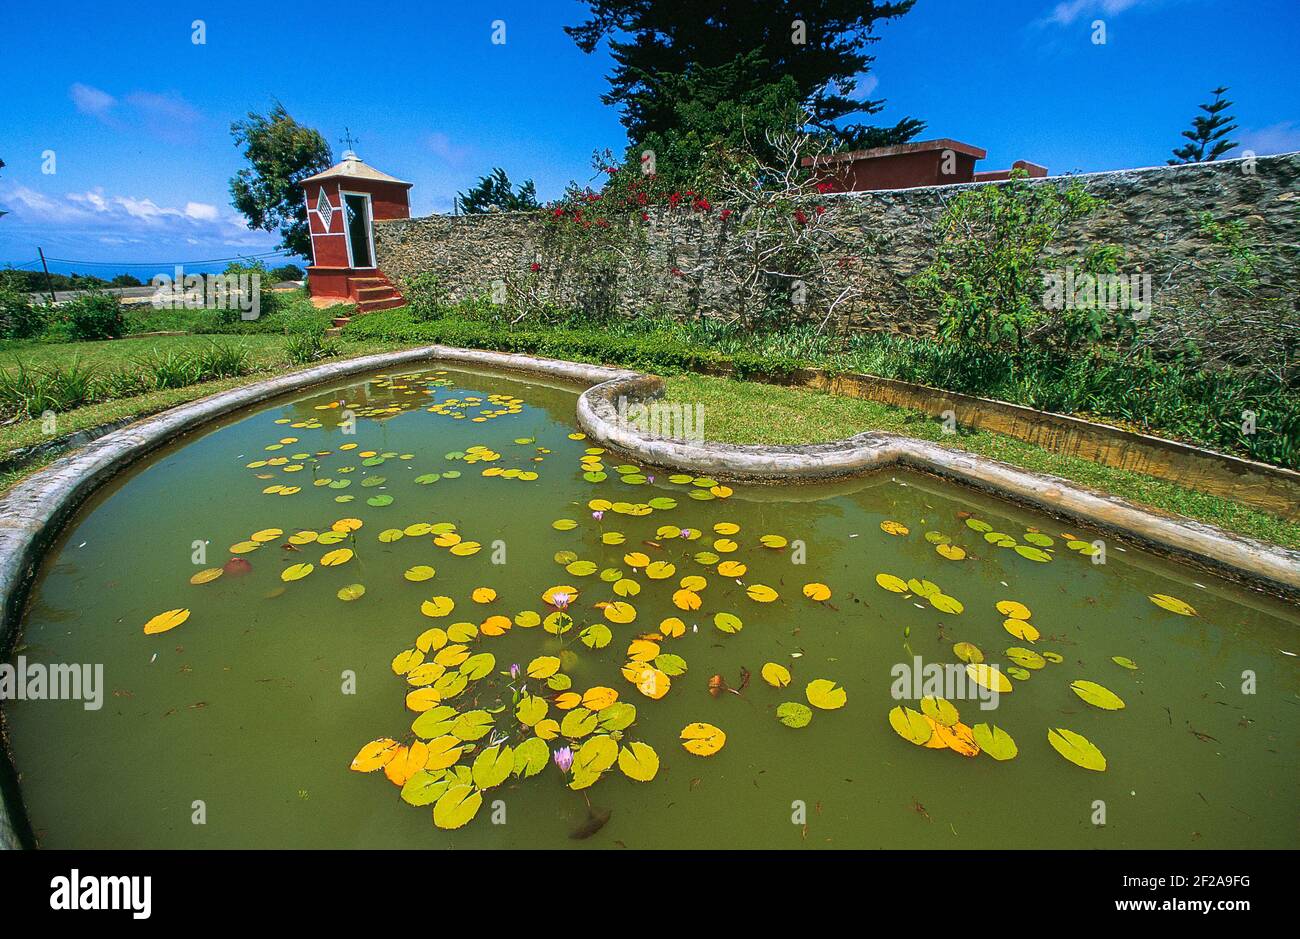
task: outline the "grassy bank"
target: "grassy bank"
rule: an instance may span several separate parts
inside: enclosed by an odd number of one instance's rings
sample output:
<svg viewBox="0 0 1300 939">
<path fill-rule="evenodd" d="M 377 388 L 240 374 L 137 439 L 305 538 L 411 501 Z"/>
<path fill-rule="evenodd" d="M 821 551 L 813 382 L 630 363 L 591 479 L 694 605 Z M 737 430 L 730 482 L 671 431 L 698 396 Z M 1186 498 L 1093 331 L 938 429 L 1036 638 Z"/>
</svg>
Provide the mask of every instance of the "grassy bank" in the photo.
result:
<svg viewBox="0 0 1300 939">
<path fill-rule="evenodd" d="M 1021 440 L 987 432 L 962 430 L 956 435 L 944 434 L 940 422 L 927 415 L 874 402 L 809 390 L 684 374 L 668 377 L 666 400 L 703 407 L 705 436 L 721 442 L 790 445 L 837 440 L 870 429 L 890 431 L 979 454 L 1033 471 L 1054 475 L 1155 508 L 1215 524 L 1224 529 L 1293 548 L 1300 548 L 1300 525 L 1219 497 L 1200 493 L 1154 477 L 1104 466 L 1076 457 L 1060 455 Z"/>
</svg>

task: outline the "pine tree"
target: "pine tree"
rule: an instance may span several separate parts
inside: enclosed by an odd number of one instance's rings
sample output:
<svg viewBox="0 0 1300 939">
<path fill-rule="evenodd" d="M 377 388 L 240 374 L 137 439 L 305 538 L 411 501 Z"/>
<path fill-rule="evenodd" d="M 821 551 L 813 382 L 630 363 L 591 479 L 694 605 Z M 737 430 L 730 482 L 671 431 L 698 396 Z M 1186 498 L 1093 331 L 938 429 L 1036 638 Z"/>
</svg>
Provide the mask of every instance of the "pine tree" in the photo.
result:
<svg viewBox="0 0 1300 939">
<path fill-rule="evenodd" d="M 1172 151 L 1175 158 L 1167 161 L 1169 165 L 1214 161 L 1224 153 L 1237 146 L 1237 142 L 1226 139 L 1229 134 L 1238 127 L 1225 112 L 1234 103 L 1223 98 L 1228 87 L 1214 88 L 1215 101 L 1198 106 L 1206 114 L 1194 117 L 1191 129 L 1181 132 L 1190 143 Z"/>
<path fill-rule="evenodd" d="M 467 214 L 484 213 L 490 211 L 522 211 L 538 208 L 534 182 L 530 179 L 524 182 L 515 193 L 504 169 L 496 166 L 489 175 L 481 177 L 479 183 L 467 192 L 457 194 L 461 210 Z"/>
<path fill-rule="evenodd" d="M 608 79 L 611 88 L 601 99 L 622 109 L 622 121 L 634 146 L 655 135 L 669 138 L 699 131 L 684 120 L 701 102 L 712 112 L 736 114 L 741 102 L 789 98 L 781 83 L 790 83 L 798 108 L 809 115 L 809 124 L 842 146 L 871 146 L 904 143 L 925 126 L 909 117 L 888 128 L 844 122 L 849 115 L 874 115 L 884 108 L 884 100 L 865 100 L 850 95 L 875 60 L 867 51 L 877 40 L 876 25 L 907 14 L 916 0 L 865 3 L 860 0 L 729 0 L 724 4 L 697 0 L 585 0 L 591 12 L 588 21 L 564 30 L 588 54 L 606 39 L 615 65 Z M 687 96 L 698 85 L 709 89 L 702 102 Z M 717 100 L 717 91 L 726 88 L 726 101 Z"/>
</svg>

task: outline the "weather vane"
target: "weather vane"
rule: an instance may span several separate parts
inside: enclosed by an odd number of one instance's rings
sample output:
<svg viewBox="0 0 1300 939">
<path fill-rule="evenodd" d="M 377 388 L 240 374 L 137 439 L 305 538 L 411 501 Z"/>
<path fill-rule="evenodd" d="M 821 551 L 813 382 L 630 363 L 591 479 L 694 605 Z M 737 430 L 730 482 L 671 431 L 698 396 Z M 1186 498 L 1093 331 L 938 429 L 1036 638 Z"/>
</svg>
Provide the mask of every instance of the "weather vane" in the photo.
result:
<svg viewBox="0 0 1300 939">
<path fill-rule="evenodd" d="M 354 139 L 351 134 L 349 128 L 345 125 L 345 136 L 339 140 L 345 144 L 348 151 L 355 152 L 355 147 L 359 140 Z"/>
</svg>

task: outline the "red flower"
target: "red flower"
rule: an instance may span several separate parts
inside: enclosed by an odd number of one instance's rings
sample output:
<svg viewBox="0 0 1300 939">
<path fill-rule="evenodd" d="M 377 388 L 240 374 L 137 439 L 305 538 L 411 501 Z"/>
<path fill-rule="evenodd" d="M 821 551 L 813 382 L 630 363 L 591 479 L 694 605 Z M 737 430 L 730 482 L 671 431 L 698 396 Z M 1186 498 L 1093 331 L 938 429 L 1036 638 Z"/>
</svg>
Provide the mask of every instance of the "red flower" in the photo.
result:
<svg viewBox="0 0 1300 939">
<path fill-rule="evenodd" d="M 642 212 L 641 217 L 643 221 L 649 221 L 649 217 L 648 213 Z"/>
<path fill-rule="evenodd" d="M 711 211 L 712 207 L 708 200 L 702 197 L 700 197 L 694 201 L 693 206 L 696 211 L 701 211 L 706 212 Z"/>
<path fill-rule="evenodd" d="M 796 221 L 801 225 L 805 225 L 807 222 L 807 217 L 802 209 L 796 209 L 795 213 L 794 213 Z"/>
<path fill-rule="evenodd" d="M 558 218 L 565 216 L 565 210 L 562 208 L 556 208 L 553 212 L 553 217 Z"/>
<path fill-rule="evenodd" d="M 825 206 L 817 205 L 815 210 L 817 215 L 822 215 L 825 211 Z"/>
<path fill-rule="evenodd" d="M 596 221 L 597 226 L 602 227 L 608 227 L 609 223 L 608 219 L 601 218 Z"/>
<path fill-rule="evenodd" d="M 816 183 L 816 187 L 819 192 L 820 193 L 824 194 L 828 192 L 833 188 L 831 183 L 824 181 Z"/>
<path fill-rule="evenodd" d="M 683 276 L 683 272 L 677 267 L 670 268 L 670 273 L 674 276 L 679 277 Z"/>
<path fill-rule="evenodd" d="M 681 197 L 680 193 L 674 192 L 669 195 L 668 199 L 670 206 L 675 207 L 679 204 Z"/>
<path fill-rule="evenodd" d="M 538 262 L 534 262 L 530 264 L 530 269 L 532 272 L 536 272 L 540 271 L 541 266 Z"/>
<path fill-rule="evenodd" d="M 724 221 L 728 218 L 733 214 L 732 210 L 728 209 L 724 209 L 720 214 L 720 219 Z"/>
</svg>

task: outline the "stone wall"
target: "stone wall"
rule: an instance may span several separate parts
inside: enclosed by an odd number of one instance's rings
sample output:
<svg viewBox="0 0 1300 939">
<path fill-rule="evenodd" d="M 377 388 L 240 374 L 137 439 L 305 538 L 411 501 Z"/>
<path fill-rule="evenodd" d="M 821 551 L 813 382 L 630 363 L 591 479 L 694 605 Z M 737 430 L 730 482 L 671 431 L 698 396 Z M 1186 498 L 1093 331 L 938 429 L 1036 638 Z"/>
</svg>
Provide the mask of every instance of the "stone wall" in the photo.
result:
<svg viewBox="0 0 1300 939">
<path fill-rule="evenodd" d="M 604 302 L 628 316 L 660 311 L 680 316 L 729 316 L 734 310 L 733 275 L 716 264 L 718 248 L 728 233 L 717 208 L 705 215 L 680 209 L 655 209 L 644 229 L 644 250 L 634 263 L 623 263 L 594 282 L 575 281 L 573 260 L 557 254 L 544 212 L 432 217 L 376 222 L 376 252 L 380 266 L 397 284 L 419 272 L 435 272 L 451 300 L 490 293 L 494 280 L 570 306 Z M 1030 185 L 1064 187 L 1077 182 L 1109 204 L 1079 224 L 1053 249 L 1068 257 L 1079 257 L 1092 245 L 1111 242 L 1125 249 L 1122 272 L 1152 274 L 1157 314 L 1161 308 L 1161 294 L 1190 263 L 1204 258 L 1211 243 L 1198 229 L 1198 214 L 1209 211 L 1220 221 L 1237 220 L 1245 224 L 1248 238 L 1264 261 L 1294 290 L 1300 249 L 1300 152 L 1254 159 L 1140 169 L 1033 180 Z M 905 280 L 925 267 L 933 256 L 935 223 L 957 193 L 972 186 L 1006 184 L 997 182 L 825 196 L 826 222 L 844 246 L 844 257 L 833 276 L 854 279 L 863 298 L 836 314 L 835 326 L 841 329 L 883 328 L 910 333 L 926 332 L 935 318 L 910 295 Z M 703 272 L 687 279 L 680 271 Z"/>
</svg>

